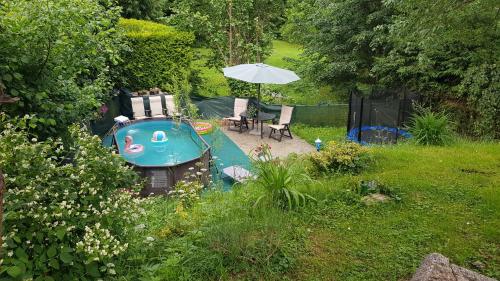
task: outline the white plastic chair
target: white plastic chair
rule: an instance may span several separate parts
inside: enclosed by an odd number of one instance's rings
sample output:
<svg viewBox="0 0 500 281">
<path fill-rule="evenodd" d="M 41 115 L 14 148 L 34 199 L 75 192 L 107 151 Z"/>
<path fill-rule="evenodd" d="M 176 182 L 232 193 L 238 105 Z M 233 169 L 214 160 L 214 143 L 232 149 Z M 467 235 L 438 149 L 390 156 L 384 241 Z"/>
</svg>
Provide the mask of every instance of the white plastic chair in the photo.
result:
<svg viewBox="0 0 500 281">
<path fill-rule="evenodd" d="M 271 137 L 276 139 L 281 142 L 283 136 L 285 136 L 289 137 L 293 139 L 290 129 L 290 124 L 292 116 L 293 111 L 293 107 L 283 105 L 281 109 L 280 119 L 278 124 L 268 125 L 271 129 L 271 131 L 269 136 L 271 139 Z M 275 132 L 279 132 L 280 135 L 279 138 L 275 138 L 272 133 L 277 133 Z M 288 135 L 285 135 L 285 132 L 288 132 Z"/>
</svg>

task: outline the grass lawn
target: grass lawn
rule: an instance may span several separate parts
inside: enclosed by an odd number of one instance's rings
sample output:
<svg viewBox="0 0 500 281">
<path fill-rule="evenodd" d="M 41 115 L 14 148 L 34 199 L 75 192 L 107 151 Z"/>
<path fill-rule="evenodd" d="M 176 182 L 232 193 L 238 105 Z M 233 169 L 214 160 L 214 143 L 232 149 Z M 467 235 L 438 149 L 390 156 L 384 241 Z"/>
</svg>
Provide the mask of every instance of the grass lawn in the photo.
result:
<svg viewBox="0 0 500 281">
<path fill-rule="evenodd" d="M 310 193 L 318 201 L 298 211 L 288 212 L 272 208 L 253 208 L 253 204 L 263 192 L 251 182 L 234 187 L 232 192 L 210 191 L 192 208 L 175 213 L 176 204 L 174 200 L 155 199 L 145 205 L 144 229 L 136 233 L 138 243 L 131 242 L 131 249 L 137 249 L 119 267 L 128 270 L 127 278 L 135 279 L 155 276 L 161 280 L 400 280 L 409 279 L 425 255 L 437 251 L 447 256 L 456 264 L 470 268 L 491 277 L 500 278 L 500 190 L 500 143 L 458 141 L 454 145 L 443 147 L 426 147 L 409 144 L 369 147 L 376 161 L 370 167 L 357 175 L 327 175 L 317 178 L 312 185 L 298 187 L 301 191 Z M 396 194 L 399 199 L 386 203 L 368 206 L 361 204 L 359 195 L 353 191 L 361 180 L 374 180 Z M 299 125 L 294 128 L 295 133 L 311 143 L 318 135 L 325 141 L 342 139 L 344 129 L 314 128 Z M 307 158 L 288 159 L 290 170 L 299 171 L 307 166 Z M 144 239 L 148 236 L 155 238 L 150 246 L 144 245 Z M 480 261 L 483 268 L 474 268 L 473 263 Z"/>
<path fill-rule="evenodd" d="M 471 264 L 478 260 L 485 265 L 482 273 L 498 278 L 500 274 L 499 244 L 500 238 L 500 167 L 500 146 L 496 144 L 462 143 L 449 147 L 417 147 L 409 144 L 390 147 L 372 147 L 377 162 L 375 166 L 357 176 L 331 177 L 321 183 L 333 193 L 324 197 L 320 194 L 328 203 L 309 210 L 311 219 L 310 233 L 306 240 L 306 249 L 301 255 L 299 264 L 292 276 L 300 280 L 397 280 L 410 277 L 424 256 L 432 252 L 439 252 L 447 256 L 455 263 L 476 270 Z M 397 193 L 402 201 L 376 206 L 366 206 L 355 204 L 346 204 L 345 200 L 329 199 L 352 183 L 360 180 L 375 180 L 385 185 Z"/>
<path fill-rule="evenodd" d="M 346 139 L 346 127 L 312 127 L 307 125 L 301 124 L 294 124 L 291 128 L 293 134 L 297 135 L 305 140 L 311 144 L 315 145 L 315 140 L 319 137 L 324 144 L 330 141 L 342 141 Z"/>
<path fill-rule="evenodd" d="M 277 100 L 271 98 L 270 96 L 264 97 L 264 101 L 274 103 L 303 104 L 317 104 L 323 102 L 337 102 L 339 98 L 333 93 L 330 87 L 316 85 L 312 82 L 303 79 L 287 85 L 263 85 L 264 94 L 272 92 L 281 92 L 285 98 Z M 195 48 L 195 59 L 193 62 L 193 68 L 200 73 L 199 75 L 202 80 L 198 94 L 208 97 L 225 96 L 230 95 L 230 90 L 227 82 L 221 70 L 205 67 L 210 51 L 211 50 L 204 48 Z M 296 66 L 286 59 L 299 59 L 302 51 L 301 46 L 276 39 L 273 43 L 273 49 L 272 53 L 264 62 L 270 65 L 295 70 Z"/>
</svg>

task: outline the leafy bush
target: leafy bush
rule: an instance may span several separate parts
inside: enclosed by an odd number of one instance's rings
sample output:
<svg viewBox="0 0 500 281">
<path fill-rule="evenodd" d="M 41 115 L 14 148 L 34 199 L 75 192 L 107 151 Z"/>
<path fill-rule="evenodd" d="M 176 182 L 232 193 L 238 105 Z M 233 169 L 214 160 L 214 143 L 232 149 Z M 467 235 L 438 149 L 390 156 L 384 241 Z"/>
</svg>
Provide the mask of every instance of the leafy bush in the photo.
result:
<svg viewBox="0 0 500 281">
<path fill-rule="evenodd" d="M 121 19 L 118 26 L 124 30 L 130 50 L 124 54 L 124 60 L 117 70 L 123 81 L 117 81 L 132 90 L 146 89 L 156 87 L 160 88 L 174 94 L 189 92 L 189 78 L 191 71 L 192 50 L 190 45 L 194 42 L 194 37 L 192 33 L 178 31 L 171 27 L 153 22 L 131 19 Z"/>
<path fill-rule="evenodd" d="M 270 150 L 270 146 L 266 145 L 261 145 L 255 149 L 255 154 L 253 157 L 256 168 L 257 166 L 258 174 L 255 183 L 262 188 L 266 190 L 266 193 L 258 198 L 255 204 L 257 207 L 265 198 L 269 198 L 271 203 L 276 204 L 278 208 L 287 209 L 291 209 L 304 206 L 308 200 L 316 200 L 308 194 L 304 194 L 295 189 L 298 182 L 303 179 L 307 179 L 306 175 L 294 173 L 292 169 L 282 161 L 278 159 L 273 159 Z"/>
<path fill-rule="evenodd" d="M 419 108 L 417 114 L 413 116 L 410 122 L 410 131 L 412 135 L 414 140 L 417 144 L 426 145 L 444 145 L 450 142 L 452 138 L 452 134 L 451 130 L 449 126 L 449 120 L 448 116 L 444 113 L 440 112 L 434 112 L 427 108 Z"/>
<path fill-rule="evenodd" d="M 310 158 L 312 165 L 311 171 L 313 174 L 318 173 L 357 173 L 367 166 L 371 160 L 371 156 L 368 149 L 354 142 L 341 142 L 329 141 L 321 151 L 312 153 Z"/>
<path fill-rule="evenodd" d="M 21 98 L 19 102 L 2 108 L 12 116 L 32 115 L 37 118 L 32 118 L 33 132 L 44 137 L 52 135 L 60 136 L 67 132 L 68 126 L 73 123 L 89 120 L 103 102 L 110 98 L 110 83 L 109 66 L 117 63 L 119 59 L 119 51 L 122 47 L 120 34 L 116 32 L 115 27 L 119 17 L 119 8 L 110 6 L 104 6 L 102 3 L 111 1 L 87 0 L 82 1 L 64 0 L 2 0 L 0 6 L 0 85 L 8 95 Z"/>
<path fill-rule="evenodd" d="M 127 226 L 137 215 L 137 203 L 128 192 L 119 191 L 120 187 L 135 189 L 136 175 L 119 156 L 102 147 L 99 138 L 95 136 L 91 137 L 81 128 L 75 126 L 69 129 L 74 143 L 65 146 L 58 140 L 49 139 L 43 142 L 28 138 L 28 120 L 23 118 L 18 125 L 4 124 L 5 129 L 0 133 L 0 169 L 4 172 L 6 185 L 4 207 L 4 239 L 0 259 L 0 279 L 5 280 L 85 280 L 115 273 L 114 258 L 126 250 L 128 246 L 123 240 L 126 235 Z M 0 115 L 0 123 L 6 117 Z"/>
</svg>

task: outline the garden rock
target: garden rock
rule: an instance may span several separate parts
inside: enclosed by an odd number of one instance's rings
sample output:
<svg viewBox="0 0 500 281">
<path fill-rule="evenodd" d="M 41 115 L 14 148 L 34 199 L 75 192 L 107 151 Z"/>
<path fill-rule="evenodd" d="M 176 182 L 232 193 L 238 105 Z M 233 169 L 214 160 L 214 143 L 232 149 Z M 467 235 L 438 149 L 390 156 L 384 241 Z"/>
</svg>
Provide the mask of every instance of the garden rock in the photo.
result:
<svg viewBox="0 0 500 281">
<path fill-rule="evenodd" d="M 497 279 L 490 278 L 475 272 L 458 266 L 450 263 L 449 259 L 442 255 L 438 253 L 432 253 L 425 258 L 410 281 L 494 281 Z"/>
<path fill-rule="evenodd" d="M 361 198 L 361 200 L 364 204 L 369 205 L 386 202 L 390 200 L 390 197 L 386 195 L 379 193 L 374 193 L 369 195 L 368 195 Z"/>
</svg>

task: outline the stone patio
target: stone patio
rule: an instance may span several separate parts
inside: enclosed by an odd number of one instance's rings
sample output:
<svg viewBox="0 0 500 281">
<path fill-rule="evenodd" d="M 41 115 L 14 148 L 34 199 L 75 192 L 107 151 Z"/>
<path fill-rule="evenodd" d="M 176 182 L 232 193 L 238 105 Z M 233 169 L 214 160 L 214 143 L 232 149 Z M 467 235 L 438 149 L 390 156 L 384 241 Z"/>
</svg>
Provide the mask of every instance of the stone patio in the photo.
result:
<svg viewBox="0 0 500 281">
<path fill-rule="evenodd" d="M 234 143 L 236 143 L 243 152 L 247 154 L 256 147 L 262 144 L 266 144 L 270 145 L 272 153 L 274 157 L 284 158 L 293 153 L 301 154 L 315 151 L 315 147 L 304 140 L 293 134 L 293 139 L 284 136 L 281 142 L 273 138 L 269 138 L 270 128 L 264 123 L 264 136 L 262 140 L 257 131 L 243 131 L 241 134 L 237 131 L 229 130 L 227 125 L 220 128 Z"/>
</svg>

